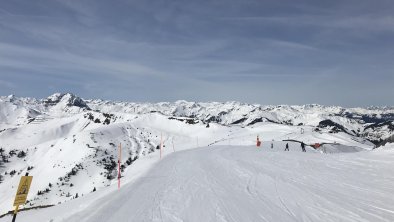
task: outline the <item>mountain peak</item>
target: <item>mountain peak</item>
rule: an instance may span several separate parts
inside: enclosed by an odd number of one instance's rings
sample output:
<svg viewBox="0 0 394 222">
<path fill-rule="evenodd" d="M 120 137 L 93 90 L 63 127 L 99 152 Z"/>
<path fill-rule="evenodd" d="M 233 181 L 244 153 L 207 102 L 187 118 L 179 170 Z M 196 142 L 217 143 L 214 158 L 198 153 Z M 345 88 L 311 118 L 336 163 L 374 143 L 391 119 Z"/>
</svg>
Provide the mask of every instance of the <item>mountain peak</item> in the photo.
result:
<svg viewBox="0 0 394 222">
<path fill-rule="evenodd" d="M 11 102 L 14 101 L 15 97 L 16 98 L 14 94 L 9 95 L 7 96 L 7 100 Z"/>
<path fill-rule="evenodd" d="M 59 104 L 63 104 L 66 106 L 76 106 L 82 108 L 88 108 L 88 107 L 84 100 L 83 100 L 79 97 L 71 93 L 55 93 L 43 100 L 43 101 L 46 105 L 53 106 Z"/>
</svg>

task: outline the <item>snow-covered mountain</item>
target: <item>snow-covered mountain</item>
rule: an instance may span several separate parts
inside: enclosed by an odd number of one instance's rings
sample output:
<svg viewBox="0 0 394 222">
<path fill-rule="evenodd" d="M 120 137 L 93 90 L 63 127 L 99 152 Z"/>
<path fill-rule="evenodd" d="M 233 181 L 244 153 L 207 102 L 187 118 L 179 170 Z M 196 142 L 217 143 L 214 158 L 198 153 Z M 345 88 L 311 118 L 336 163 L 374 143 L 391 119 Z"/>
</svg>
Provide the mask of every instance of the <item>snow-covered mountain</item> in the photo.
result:
<svg viewBox="0 0 394 222">
<path fill-rule="evenodd" d="M 20 98 L 12 95 L 0 97 L 0 153 L 1 157 L 0 214 L 10 210 L 14 196 L 14 190 L 19 180 L 19 175 L 29 172 L 34 178 L 27 206 L 35 206 L 62 203 L 116 183 L 118 151 L 119 143 L 122 147 L 121 171 L 127 176 L 134 162 L 141 158 L 151 158 L 155 162 L 159 157 L 158 147 L 162 139 L 164 144 L 164 155 L 175 151 L 210 145 L 253 145 L 258 134 L 265 147 L 268 142 L 287 140 L 291 141 L 291 147 L 298 148 L 297 141 L 303 141 L 309 145 L 317 143 L 324 144 L 319 152 L 343 152 L 369 150 L 380 143 L 392 139 L 394 128 L 394 108 L 387 107 L 355 108 L 345 108 L 334 106 L 311 105 L 297 106 L 282 105 L 278 106 L 266 106 L 233 102 L 220 103 L 216 102 L 202 103 L 179 101 L 172 103 L 134 103 L 97 100 L 86 100 L 69 93 L 57 93 L 44 99 Z M 131 178 L 126 176 L 122 179 L 126 182 Z"/>
<path fill-rule="evenodd" d="M 344 108 L 336 106 L 323 106 L 314 104 L 310 105 L 296 106 L 283 105 L 271 106 L 254 105 L 235 102 L 217 103 L 219 102 L 203 103 L 199 103 L 183 101 L 178 101 L 174 103 L 141 104 L 133 103 L 112 102 L 99 100 L 87 100 L 87 104 L 93 109 L 108 112 L 136 113 L 140 114 L 152 112 L 158 112 L 168 116 L 185 117 L 201 121 L 205 123 L 214 122 L 220 124 L 229 126 L 233 125 L 250 126 L 260 122 L 269 122 L 288 125 L 299 126 L 303 125 L 317 127 L 316 130 L 328 129 L 331 133 L 341 131 L 353 135 L 365 138 L 373 142 L 378 143 L 393 134 L 394 128 L 394 107 L 348 108 Z"/>
<path fill-rule="evenodd" d="M 182 101 L 178 101 L 174 103 L 138 103 L 103 101 L 104 100 L 84 100 L 75 95 L 68 93 L 64 94 L 56 93 L 47 98 L 39 100 L 30 98 L 17 98 L 13 95 L 5 97 L 0 97 L 0 123 L 2 127 L 23 125 L 34 121 L 38 122 L 45 118 L 62 117 L 78 114 L 93 110 L 93 113 L 116 113 L 137 115 L 157 112 L 166 116 L 179 117 L 191 119 L 208 123 L 212 122 L 229 126 L 233 125 L 250 126 L 260 122 L 269 122 L 288 125 L 301 126 L 303 125 L 329 129 L 333 132 L 336 131 L 342 131 L 354 135 L 366 138 L 371 141 L 376 143 L 387 138 L 393 134 L 394 128 L 394 107 L 345 108 L 337 106 L 323 106 L 314 104 L 299 106 L 282 105 L 272 106 L 266 106 L 255 104 L 248 104 L 236 102 L 217 103 L 219 102 L 201 103 Z"/>
</svg>

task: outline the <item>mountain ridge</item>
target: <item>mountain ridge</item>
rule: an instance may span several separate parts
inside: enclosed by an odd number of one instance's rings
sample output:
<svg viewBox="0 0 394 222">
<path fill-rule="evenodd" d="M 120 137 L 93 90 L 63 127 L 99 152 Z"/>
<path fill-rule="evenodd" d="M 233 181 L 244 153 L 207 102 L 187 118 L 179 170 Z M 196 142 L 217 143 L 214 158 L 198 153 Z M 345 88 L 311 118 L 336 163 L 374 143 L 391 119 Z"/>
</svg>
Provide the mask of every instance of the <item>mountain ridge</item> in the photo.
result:
<svg viewBox="0 0 394 222">
<path fill-rule="evenodd" d="M 191 102 L 184 100 L 179 100 L 175 102 L 145 103 L 123 102 L 95 99 L 83 99 L 71 93 L 56 93 L 48 97 L 40 100 L 27 97 L 16 97 L 13 95 L 0 97 L 0 101 L 7 102 L 22 106 L 28 106 L 24 112 L 31 115 L 23 116 L 23 112 L 17 117 L 19 120 L 33 118 L 39 114 L 55 113 L 63 115 L 81 113 L 87 111 L 94 110 L 98 112 L 111 113 L 121 112 L 122 113 L 140 114 L 154 112 L 159 112 L 165 115 L 170 116 L 194 118 L 207 123 L 214 122 L 226 125 L 232 125 L 237 124 L 245 126 L 267 121 L 280 124 L 293 125 L 305 125 L 318 127 L 322 121 L 329 120 L 335 124 L 331 124 L 332 128 L 336 123 L 348 130 L 342 130 L 365 138 L 377 144 L 390 136 L 393 131 L 392 127 L 394 120 L 394 108 L 386 107 L 350 108 L 346 108 L 339 106 L 328 106 L 316 104 L 296 105 L 266 105 L 242 103 L 237 101 L 219 102 Z M 383 127 L 382 131 L 388 130 L 389 133 L 373 132 L 380 127 Z"/>
</svg>

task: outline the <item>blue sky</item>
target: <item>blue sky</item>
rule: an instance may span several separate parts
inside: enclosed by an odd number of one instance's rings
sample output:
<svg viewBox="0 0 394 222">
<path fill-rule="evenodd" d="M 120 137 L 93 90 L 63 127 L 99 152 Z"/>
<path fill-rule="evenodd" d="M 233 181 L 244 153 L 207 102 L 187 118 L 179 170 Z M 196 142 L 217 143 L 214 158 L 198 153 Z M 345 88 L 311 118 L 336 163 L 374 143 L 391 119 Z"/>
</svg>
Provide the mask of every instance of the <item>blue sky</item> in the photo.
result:
<svg viewBox="0 0 394 222">
<path fill-rule="evenodd" d="M 250 103 L 271 104 L 301 104 L 314 103 L 345 106 L 394 105 L 394 2 L 390 0 L 335 0 L 327 1 L 305 0 L 198 0 L 107 0 L 0 0 L 0 95 L 14 94 L 20 96 L 43 98 L 55 92 L 72 92 L 84 98 L 98 98 L 115 100 L 153 102 L 184 99 L 191 101 L 224 101 L 233 100 Z"/>
</svg>

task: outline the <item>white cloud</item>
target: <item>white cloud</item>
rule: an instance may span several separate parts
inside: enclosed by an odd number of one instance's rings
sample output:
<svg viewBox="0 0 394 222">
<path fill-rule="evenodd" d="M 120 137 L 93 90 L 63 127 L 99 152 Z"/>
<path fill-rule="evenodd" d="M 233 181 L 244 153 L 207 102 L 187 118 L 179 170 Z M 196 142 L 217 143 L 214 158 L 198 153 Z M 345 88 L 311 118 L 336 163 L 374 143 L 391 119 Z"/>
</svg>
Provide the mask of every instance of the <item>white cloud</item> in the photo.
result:
<svg viewBox="0 0 394 222">
<path fill-rule="evenodd" d="M 133 62 L 133 61 L 98 58 L 93 56 L 89 57 L 70 53 L 30 47 L 22 47 L 22 46 L 0 43 L 0 66 L 7 67 L 13 67 L 26 70 L 33 70 L 38 71 L 42 70 L 46 74 L 49 70 L 56 71 L 67 71 L 97 73 L 97 75 L 116 77 L 122 79 L 127 80 L 128 77 L 133 76 L 159 76 L 163 74 L 161 72 L 146 66 Z M 57 75 L 55 71 L 52 75 Z"/>
</svg>

